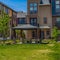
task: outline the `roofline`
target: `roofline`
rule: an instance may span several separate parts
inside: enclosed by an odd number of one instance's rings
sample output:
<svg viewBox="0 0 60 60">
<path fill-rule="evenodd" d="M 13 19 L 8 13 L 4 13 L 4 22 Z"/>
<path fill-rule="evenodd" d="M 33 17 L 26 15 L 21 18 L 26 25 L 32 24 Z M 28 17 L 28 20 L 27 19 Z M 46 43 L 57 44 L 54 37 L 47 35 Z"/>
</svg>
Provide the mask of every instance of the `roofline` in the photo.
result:
<svg viewBox="0 0 60 60">
<path fill-rule="evenodd" d="M 18 12 L 13 9 L 2 2 L 0 2 L 0 4 L 1 4 L 10 9 L 16 13 Z"/>
</svg>

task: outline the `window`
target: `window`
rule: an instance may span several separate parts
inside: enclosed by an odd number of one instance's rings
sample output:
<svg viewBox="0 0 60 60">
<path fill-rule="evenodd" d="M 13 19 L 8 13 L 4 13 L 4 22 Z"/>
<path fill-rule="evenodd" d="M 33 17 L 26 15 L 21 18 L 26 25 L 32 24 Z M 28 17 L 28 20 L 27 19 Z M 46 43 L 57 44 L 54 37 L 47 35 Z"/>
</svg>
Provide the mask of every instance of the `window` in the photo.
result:
<svg viewBox="0 0 60 60">
<path fill-rule="evenodd" d="M 47 17 L 44 17 L 44 24 L 47 24 Z"/>
<path fill-rule="evenodd" d="M 48 34 L 46 35 L 50 35 L 50 31 L 45 32 Z"/>
<path fill-rule="evenodd" d="M 51 37 L 50 32 L 51 31 L 46 31 L 46 38 L 50 38 Z"/>
<path fill-rule="evenodd" d="M 5 8 L 5 13 L 8 14 L 9 13 L 8 8 Z"/>
<path fill-rule="evenodd" d="M 60 17 L 58 17 L 56 21 L 59 22 L 60 22 Z"/>
<path fill-rule="evenodd" d="M 56 26 L 59 27 L 60 27 L 60 17 L 57 17 L 56 20 Z"/>
<path fill-rule="evenodd" d="M 59 5 L 56 5 L 56 9 L 59 9 L 60 7 Z"/>
<path fill-rule="evenodd" d="M 18 19 L 18 24 L 25 24 L 26 23 L 25 18 L 22 18 Z"/>
<path fill-rule="evenodd" d="M 37 18 L 30 18 L 30 24 L 36 26 L 37 26 Z"/>
<path fill-rule="evenodd" d="M 55 5 L 56 3 L 56 12 L 60 12 L 60 0 L 56 0 Z"/>
<path fill-rule="evenodd" d="M 56 3 L 57 4 L 59 4 L 59 0 L 57 0 Z"/>
<path fill-rule="evenodd" d="M 51 0 L 48 1 L 51 3 Z"/>
<path fill-rule="evenodd" d="M 37 3 L 30 3 L 30 12 L 31 14 L 36 13 L 37 13 Z"/>
<path fill-rule="evenodd" d="M 32 31 L 32 37 L 33 39 L 36 38 L 36 31 Z"/>
</svg>

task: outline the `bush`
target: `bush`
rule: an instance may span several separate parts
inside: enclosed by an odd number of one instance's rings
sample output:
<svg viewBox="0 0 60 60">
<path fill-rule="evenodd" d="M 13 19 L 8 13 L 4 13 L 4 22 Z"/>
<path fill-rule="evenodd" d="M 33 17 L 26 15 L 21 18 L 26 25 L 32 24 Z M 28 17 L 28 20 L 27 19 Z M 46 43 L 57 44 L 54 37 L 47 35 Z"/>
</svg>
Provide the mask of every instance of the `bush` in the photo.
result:
<svg viewBox="0 0 60 60">
<path fill-rule="evenodd" d="M 42 40 L 42 43 L 50 43 L 48 44 L 56 43 L 56 40 L 52 39 L 53 40 L 49 39 L 46 39 Z"/>
</svg>

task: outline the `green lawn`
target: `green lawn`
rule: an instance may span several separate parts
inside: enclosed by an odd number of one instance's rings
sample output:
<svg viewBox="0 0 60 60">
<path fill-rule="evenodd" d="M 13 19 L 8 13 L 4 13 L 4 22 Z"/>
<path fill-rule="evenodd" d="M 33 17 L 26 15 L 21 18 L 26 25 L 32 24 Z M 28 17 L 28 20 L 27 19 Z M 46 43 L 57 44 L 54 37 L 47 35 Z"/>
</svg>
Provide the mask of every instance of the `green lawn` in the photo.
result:
<svg viewBox="0 0 60 60">
<path fill-rule="evenodd" d="M 45 44 L 47 45 L 43 44 L 24 44 L 18 45 L 20 44 L 14 45 L 0 45 L 0 60 L 60 60 L 60 43 L 57 43 L 53 44 Z"/>
</svg>

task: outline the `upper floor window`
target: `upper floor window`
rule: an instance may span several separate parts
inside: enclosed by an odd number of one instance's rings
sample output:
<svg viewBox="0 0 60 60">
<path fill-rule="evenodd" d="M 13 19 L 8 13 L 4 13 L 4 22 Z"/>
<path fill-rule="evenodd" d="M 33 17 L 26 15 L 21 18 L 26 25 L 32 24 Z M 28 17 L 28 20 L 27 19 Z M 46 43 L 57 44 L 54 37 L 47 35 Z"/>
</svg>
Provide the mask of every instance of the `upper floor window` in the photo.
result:
<svg viewBox="0 0 60 60">
<path fill-rule="evenodd" d="M 60 12 L 60 0 L 56 0 L 55 5 L 56 3 L 56 12 Z"/>
<path fill-rule="evenodd" d="M 30 18 L 30 24 L 36 26 L 37 26 L 37 18 Z"/>
<path fill-rule="evenodd" d="M 37 13 L 37 3 L 30 3 L 30 12 L 31 14 L 36 13 Z"/>
<path fill-rule="evenodd" d="M 56 20 L 56 26 L 59 27 L 60 27 L 60 17 L 57 17 Z"/>
<path fill-rule="evenodd" d="M 5 8 L 5 13 L 8 14 L 9 12 L 8 8 Z"/>
<path fill-rule="evenodd" d="M 47 24 L 47 17 L 44 17 L 43 21 L 44 19 L 44 24 Z"/>
<path fill-rule="evenodd" d="M 59 16 L 56 20 L 56 22 L 60 22 L 60 18 Z"/>
<path fill-rule="evenodd" d="M 56 0 L 56 4 L 59 4 L 59 0 Z"/>
</svg>

